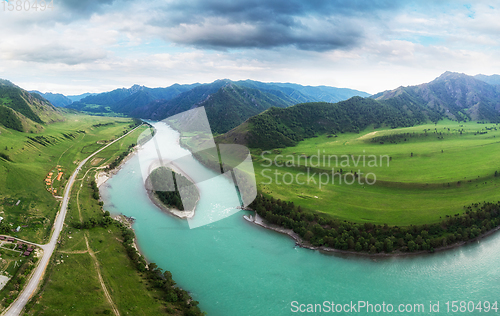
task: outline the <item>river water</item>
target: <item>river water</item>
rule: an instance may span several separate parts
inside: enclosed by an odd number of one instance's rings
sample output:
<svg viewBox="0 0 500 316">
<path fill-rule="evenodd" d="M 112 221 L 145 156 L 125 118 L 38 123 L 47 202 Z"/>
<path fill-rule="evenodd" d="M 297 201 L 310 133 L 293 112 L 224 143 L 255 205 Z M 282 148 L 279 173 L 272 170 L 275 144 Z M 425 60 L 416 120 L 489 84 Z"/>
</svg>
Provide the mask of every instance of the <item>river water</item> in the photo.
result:
<svg viewBox="0 0 500 316">
<path fill-rule="evenodd" d="M 416 309 L 415 304 L 423 304 L 424 311 L 397 313 L 420 315 L 451 314 L 452 300 L 466 315 L 499 314 L 493 310 L 479 312 L 477 306 L 485 307 L 500 299 L 500 235 L 497 233 L 481 241 L 461 248 L 431 255 L 376 259 L 354 256 L 340 256 L 294 247 L 294 241 L 287 236 L 253 225 L 242 218 L 245 213 L 234 208 L 238 203 L 234 187 L 223 177 L 216 177 L 198 184 L 201 196 L 194 219 L 203 221 L 219 212 L 233 215 L 212 223 L 191 229 L 188 222 L 163 213 L 151 203 L 146 194 L 139 160 L 144 161 L 145 154 L 140 152 L 122 167 L 101 189 L 106 210 L 137 218 L 134 225 L 139 247 L 147 259 L 172 272 L 175 281 L 201 303 L 199 307 L 210 315 L 294 315 L 301 304 L 323 304 L 340 308 L 340 304 L 353 304 L 360 315 L 382 314 L 392 307 L 393 312 Z M 163 158 L 175 159 L 190 153 L 178 145 L 178 134 L 162 123 L 156 123 L 158 140 L 168 148 Z M 212 172 L 193 159 L 189 167 L 183 170 L 196 181 L 198 177 L 207 179 Z M 359 308 L 358 301 L 373 305 L 373 311 L 368 307 Z M 435 312 L 439 305 L 439 313 L 430 311 L 432 303 Z M 324 307 L 322 312 L 328 312 L 328 308 Z"/>
</svg>

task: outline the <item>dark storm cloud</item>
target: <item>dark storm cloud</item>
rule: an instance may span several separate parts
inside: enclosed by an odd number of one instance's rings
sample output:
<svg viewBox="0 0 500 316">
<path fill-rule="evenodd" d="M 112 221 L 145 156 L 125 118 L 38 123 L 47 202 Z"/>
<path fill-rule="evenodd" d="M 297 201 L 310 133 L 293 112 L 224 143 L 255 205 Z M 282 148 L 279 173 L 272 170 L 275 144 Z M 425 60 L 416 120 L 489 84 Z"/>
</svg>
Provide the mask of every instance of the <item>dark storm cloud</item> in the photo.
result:
<svg viewBox="0 0 500 316">
<path fill-rule="evenodd" d="M 290 26 L 276 23 L 259 24 L 248 26 L 236 24 L 206 23 L 201 28 L 187 30 L 183 29 L 179 29 L 177 34 L 170 34 L 170 39 L 178 43 L 197 46 L 203 48 L 221 49 L 234 48 L 270 48 L 291 45 L 303 50 L 325 51 L 338 48 L 348 47 L 356 44 L 363 35 L 361 30 L 353 24 L 347 26 L 348 22 L 341 23 L 337 23 L 330 21 L 320 21 L 317 26 L 312 27 L 298 23 Z"/>
<path fill-rule="evenodd" d="M 394 9 L 399 7 L 398 1 L 370 1 L 348 0 L 255 0 L 242 1 L 212 0 L 199 0 L 185 1 L 180 0 L 170 4 L 165 9 L 171 13 L 173 18 L 172 22 L 177 23 L 196 23 L 200 17 L 222 17 L 234 22 L 238 21 L 255 22 L 275 22 L 292 25 L 295 17 L 298 17 L 310 15 L 320 17 L 326 17 L 334 15 L 362 15 L 366 13 L 374 14 L 378 11 Z"/>
<path fill-rule="evenodd" d="M 160 27 L 165 27 L 169 29 L 165 36 L 175 42 L 205 48 L 219 49 L 238 48 L 269 48 L 285 46 L 293 46 L 304 50 L 323 51 L 354 46 L 364 37 L 364 26 L 358 21 L 371 20 L 376 20 L 379 12 L 395 10 L 399 6 L 397 1 L 368 1 L 324 0 L 316 1 L 282 0 L 270 1 L 260 0 L 238 1 L 200 0 L 198 1 L 175 1 L 157 11 L 150 24 Z"/>
</svg>

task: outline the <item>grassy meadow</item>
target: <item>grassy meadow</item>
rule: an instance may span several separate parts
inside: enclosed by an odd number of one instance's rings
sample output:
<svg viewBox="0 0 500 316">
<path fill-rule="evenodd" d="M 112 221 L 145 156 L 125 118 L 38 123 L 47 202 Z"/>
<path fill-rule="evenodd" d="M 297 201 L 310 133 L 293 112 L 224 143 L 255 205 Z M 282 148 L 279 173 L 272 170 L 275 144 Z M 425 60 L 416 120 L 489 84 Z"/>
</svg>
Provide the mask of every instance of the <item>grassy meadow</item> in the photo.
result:
<svg viewBox="0 0 500 316">
<path fill-rule="evenodd" d="M 0 127 L 0 153 L 5 158 L 0 158 L 0 216 L 4 217 L 4 221 L 12 225 L 13 230 L 21 225 L 21 231 L 12 233 L 12 235 L 35 242 L 42 243 L 48 241 L 52 225 L 59 206 L 57 196 L 62 195 L 67 181 L 79 162 L 92 152 L 131 129 L 132 120 L 121 118 L 94 117 L 85 115 L 65 114 L 66 121 L 47 125 L 41 133 L 23 133 Z M 6 155 L 10 161 L 5 159 Z M 64 173 L 59 177 L 60 172 Z"/>
<path fill-rule="evenodd" d="M 393 129 L 378 129 L 368 128 L 362 132 L 320 136 L 304 140 L 296 146 L 271 150 L 263 153 L 259 150 L 252 151 L 258 187 L 264 193 L 343 220 L 381 224 L 402 225 L 434 223 L 445 217 L 464 212 L 464 206 L 479 202 L 500 200 L 500 175 L 495 176 L 496 171 L 500 172 L 500 162 L 497 157 L 500 152 L 500 126 L 490 123 L 485 124 L 474 122 L 460 123 L 447 120 L 436 123 Z M 332 184 L 332 168 L 335 174 Z M 307 170 L 308 166 L 310 176 L 308 181 Z M 361 176 L 354 178 L 354 173 Z"/>
<path fill-rule="evenodd" d="M 82 168 L 72 190 L 65 227 L 61 234 L 59 246 L 56 250 L 46 274 L 42 288 L 30 303 L 27 310 L 27 315 L 67 315 L 69 310 L 74 315 L 112 314 L 112 306 L 106 298 L 98 277 L 97 268 L 100 273 L 112 300 L 121 315 L 157 315 L 169 310 L 172 314 L 176 314 L 175 310 L 162 304 L 160 300 L 160 294 L 154 291 L 148 291 L 149 284 L 142 277 L 130 260 L 123 246 L 121 229 L 114 225 L 84 229 L 74 228 L 75 224 L 85 222 L 91 219 L 97 220 L 103 217 L 103 210 L 98 200 L 94 199 L 91 183 L 101 168 L 111 162 L 130 145 L 136 142 L 139 135 L 147 127 L 142 127 L 133 133 L 99 153 Z M 96 260 L 90 255 L 90 251 L 94 253 Z"/>
</svg>

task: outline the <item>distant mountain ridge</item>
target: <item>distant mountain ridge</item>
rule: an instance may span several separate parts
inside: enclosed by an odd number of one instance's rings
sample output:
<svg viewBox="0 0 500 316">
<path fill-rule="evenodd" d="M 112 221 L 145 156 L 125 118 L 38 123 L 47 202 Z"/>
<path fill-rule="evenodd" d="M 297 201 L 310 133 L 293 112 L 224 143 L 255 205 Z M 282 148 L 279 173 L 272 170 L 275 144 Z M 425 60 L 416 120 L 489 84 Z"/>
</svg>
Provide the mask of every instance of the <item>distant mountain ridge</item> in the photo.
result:
<svg viewBox="0 0 500 316">
<path fill-rule="evenodd" d="M 282 109 L 272 108 L 250 118 L 240 125 L 226 133 L 217 137 L 216 141 L 220 143 L 235 143 L 263 149 L 293 146 L 303 139 L 326 133 L 334 134 L 340 132 L 356 132 L 363 129 L 372 124 L 376 127 L 384 125 L 393 128 L 398 127 L 411 126 L 429 121 L 436 122 L 444 118 L 448 118 L 459 121 L 482 120 L 493 122 L 500 122 L 500 87 L 491 85 L 474 77 L 458 73 L 446 72 L 431 82 L 415 86 L 401 87 L 379 93 L 367 98 L 354 97 L 348 100 L 335 103 L 305 103 Z"/>
<path fill-rule="evenodd" d="M 57 107 L 65 107 L 69 105 L 74 102 L 69 98 L 67 97 L 62 94 L 56 94 L 48 92 L 49 93 L 43 93 L 39 91 L 35 90 L 29 91 L 31 93 L 36 93 L 38 94 L 47 100 L 53 105 Z"/>
<path fill-rule="evenodd" d="M 237 81 L 232 81 L 228 79 L 220 79 L 211 83 L 203 84 L 198 83 L 186 85 L 175 84 L 166 88 L 148 88 L 144 86 L 135 85 L 130 88 L 123 88 L 86 97 L 67 106 L 77 110 L 96 114 L 117 113 L 145 119 L 161 120 L 171 116 L 199 106 L 205 106 L 213 131 L 217 133 L 223 133 L 235 127 L 251 116 L 255 115 L 271 107 L 287 107 L 301 102 L 334 101 L 343 100 L 355 95 L 370 96 L 367 93 L 355 90 L 322 86 L 316 87 L 287 83 L 265 83 L 251 80 Z"/>
<path fill-rule="evenodd" d="M 88 96 L 91 96 L 97 94 L 95 93 L 82 93 L 84 94 L 76 95 L 71 95 L 65 96 L 73 102 L 79 101 L 84 98 Z"/>
<path fill-rule="evenodd" d="M 189 90 L 199 85 L 195 83 L 195 84 L 184 85 L 176 84 L 166 88 L 150 88 L 138 85 L 134 85 L 130 88 L 126 88 L 116 89 L 112 91 L 88 96 L 68 106 L 69 107 L 80 111 L 84 111 L 94 113 L 106 113 L 110 112 L 119 113 L 127 115 L 135 109 L 146 105 L 156 100 L 163 99 L 170 99 L 183 92 Z"/>
<path fill-rule="evenodd" d="M 60 113 L 50 102 L 38 94 L 29 92 L 21 88 L 7 80 L 0 79 L 0 124 L 7 128 L 13 129 L 19 131 L 38 131 L 42 129 L 44 124 L 65 120 Z"/>
<path fill-rule="evenodd" d="M 266 83 L 251 80 L 237 81 L 232 81 L 228 79 L 222 79 L 209 84 L 202 84 L 189 91 L 182 93 L 170 100 L 153 102 L 132 112 L 132 116 L 158 120 L 201 106 L 205 107 L 212 129 L 216 133 L 224 133 L 237 126 L 250 117 L 258 114 L 271 107 L 284 108 L 301 102 L 313 102 L 324 99 L 341 99 L 358 95 L 368 96 L 369 94 L 356 90 L 327 87 L 306 87 L 294 84 Z"/>
<path fill-rule="evenodd" d="M 340 88 L 325 86 L 304 86 L 292 83 L 279 83 L 277 82 L 265 83 L 249 80 L 245 80 L 243 81 L 235 81 L 236 84 L 258 89 L 273 91 L 280 91 L 296 101 L 296 103 L 315 102 L 326 102 L 333 103 L 349 99 L 354 96 L 369 97 L 371 94 L 357 90 L 345 88 Z"/>
<path fill-rule="evenodd" d="M 493 75 L 488 76 L 488 75 L 479 74 L 475 76 L 474 77 L 474 78 L 485 82 L 491 85 L 500 85 L 500 75 L 495 74 Z"/>
<path fill-rule="evenodd" d="M 35 90 L 31 90 L 30 93 L 36 93 L 38 94 L 47 100 L 55 106 L 58 107 L 66 107 L 74 102 L 79 101 L 84 98 L 88 96 L 95 95 L 94 93 L 86 93 L 79 95 L 70 95 L 66 96 L 62 94 L 58 93 L 50 93 L 52 92 L 43 93 L 39 91 Z"/>
<path fill-rule="evenodd" d="M 392 102 L 399 102 L 409 104 L 418 104 L 438 112 L 442 115 L 451 119 L 460 121 L 473 120 L 487 120 L 493 122 L 500 122 L 500 89 L 474 77 L 463 74 L 451 72 L 446 72 L 431 82 L 415 86 L 402 87 L 392 90 L 379 93 L 370 97 L 379 100 L 392 100 Z"/>
</svg>

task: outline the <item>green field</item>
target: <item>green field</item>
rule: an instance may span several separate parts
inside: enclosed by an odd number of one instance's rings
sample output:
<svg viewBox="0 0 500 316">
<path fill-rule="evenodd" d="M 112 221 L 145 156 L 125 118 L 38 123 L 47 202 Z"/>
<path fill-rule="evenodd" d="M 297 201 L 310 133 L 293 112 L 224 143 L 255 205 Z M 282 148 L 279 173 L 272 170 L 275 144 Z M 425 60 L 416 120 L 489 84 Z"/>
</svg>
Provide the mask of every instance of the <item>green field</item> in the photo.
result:
<svg viewBox="0 0 500 316">
<path fill-rule="evenodd" d="M 69 176 L 74 170 L 79 162 L 97 149 L 131 129 L 132 120 L 128 119 L 118 118 L 94 117 L 85 115 L 65 114 L 66 121 L 46 125 L 42 133 L 23 133 L 0 127 L 0 154 L 11 159 L 0 158 L 0 216 L 4 217 L 3 222 L 8 223 L 14 229 L 21 225 L 20 232 L 10 232 L 12 235 L 35 242 L 43 243 L 47 241 L 54 219 L 59 207 L 59 201 L 56 197 L 61 195 Z M 45 181 L 50 172 L 54 172 L 49 186 Z M 61 179 L 57 180 L 59 169 L 64 172 Z"/>
<path fill-rule="evenodd" d="M 500 127 L 494 124 L 480 124 L 476 122 L 460 123 L 448 121 L 399 129 L 377 129 L 369 128 L 359 133 L 349 133 L 334 135 L 323 135 L 300 142 L 297 146 L 263 152 L 259 150 L 252 151 L 258 186 L 261 191 L 270 195 L 337 218 L 357 222 L 370 222 L 378 224 L 401 225 L 435 223 L 446 216 L 464 212 L 464 206 L 479 202 L 500 200 L 500 176 L 496 177 L 495 172 L 500 170 L 500 161 L 497 157 L 500 152 Z M 308 166 L 310 178 L 308 183 L 307 170 Z M 332 184 L 332 168 L 335 179 Z M 320 187 L 320 175 L 323 182 Z M 354 178 L 354 173 L 361 176 Z"/>
<path fill-rule="evenodd" d="M 91 184 L 96 174 L 134 143 L 146 127 L 142 127 L 133 133 L 99 153 L 82 168 L 73 187 L 64 229 L 61 234 L 60 243 L 52 259 L 52 263 L 48 269 L 41 290 L 28 305 L 27 310 L 28 315 L 67 315 L 69 310 L 74 315 L 113 314 L 111 304 L 106 298 L 98 277 L 98 268 L 112 301 L 121 315 L 155 315 L 167 313 L 174 315 L 180 314 L 175 307 L 162 301 L 162 294 L 151 288 L 151 284 L 138 272 L 129 258 L 122 243 L 122 231 L 115 225 L 111 224 L 106 227 L 97 226 L 86 229 L 74 227 L 82 223 L 96 223 L 103 218 L 103 209 L 99 201 L 94 198 Z M 89 254 L 91 250 L 95 258 Z"/>
<path fill-rule="evenodd" d="M 124 244 L 122 226 L 104 213 L 94 181 L 97 173 L 115 163 L 118 157 L 123 158 L 136 143 L 139 135 L 148 127 L 143 125 L 129 135 L 100 152 L 83 166 L 72 188 L 65 224 L 56 249 L 46 272 L 39 291 L 26 306 L 25 314 L 34 315 L 82 315 L 119 313 L 123 315 L 155 315 L 162 314 L 181 315 L 186 308 L 192 306 L 187 300 L 171 303 L 165 302 L 165 293 L 157 288 L 157 282 L 146 276 L 148 270 L 140 272 Z M 63 191 L 69 177 L 82 159 L 132 129 L 135 124 L 131 119 L 120 118 L 96 117 L 84 115 L 66 114 L 66 121 L 45 126 L 43 133 L 36 134 L 15 132 L 0 127 L 0 216 L 4 217 L 0 228 L 7 226 L 8 233 L 30 241 L 45 243 L 50 235 L 55 216 L 60 206 L 59 194 Z M 16 253 L 7 249 L 0 249 L 3 256 L 3 271 L 15 276 L 0 293 L 0 300 L 3 308 L 9 305 L 19 292 L 33 266 L 32 258 L 22 259 L 24 264 L 14 266 Z M 19 232 L 11 231 L 18 226 L 22 226 Z M 62 178 L 56 179 L 62 171 Z"/>
<path fill-rule="evenodd" d="M 165 308 L 159 300 L 159 295 L 154 292 L 148 291 L 148 286 L 139 273 L 135 269 L 130 261 L 120 240 L 121 232 L 115 225 L 107 228 L 94 228 L 90 230 L 79 230 L 67 227 L 62 233 L 62 243 L 55 253 L 41 292 L 34 299 L 28 307 L 28 315 L 67 315 L 70 310 L 72 315 L 111 314 L 112 307 L 106 299 L 99 281 L 95 264 L 86 247 L 85 236 L 88 240 L 90 248 L 94 252 L 99 264 L 99 269 L 107 289 L 114 303 L 122 315 L 156 315 L 164 313 Z"/>
</svg>

